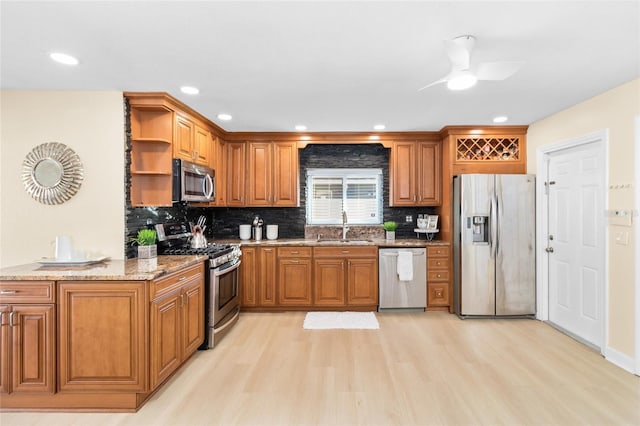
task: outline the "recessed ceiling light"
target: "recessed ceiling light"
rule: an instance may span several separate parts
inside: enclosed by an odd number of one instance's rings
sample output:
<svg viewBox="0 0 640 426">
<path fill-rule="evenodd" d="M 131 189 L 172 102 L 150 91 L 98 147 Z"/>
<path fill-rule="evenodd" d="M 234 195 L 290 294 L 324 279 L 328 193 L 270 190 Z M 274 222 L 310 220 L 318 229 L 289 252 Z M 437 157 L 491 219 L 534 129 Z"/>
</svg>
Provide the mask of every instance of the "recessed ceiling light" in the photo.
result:
<svg viewBox="0 0 640 426">
<path fill-rule="evenodd" d="M 225 113 L 221 113 L 217 115 L 217 118 L 224 121 L 228 121 L 232 119 L 232 116 L 229 114 Z"/>
<path fill-rule="evenodd" d="M 383 124 L 377 124 L 373 126 L 374 130 L 383 130 L 387 127 Z"/>
<path fill-rule="evenodd" d="M 303 125 L 295 125 L 295 130 L 299 131 L 303 131 L 307 130 L 307 126 Z"/>
<path fill-rule="evenodd" d="M 182 93 L 186 94 L 193 95 L 199 94 L 199 89 L 195 87 L 189 86 L 182 86 L 180 89 Z"/>
<path fill-rule="evenodd" d="M 493 118 L 493 122 L 496 123 L 503 123 L 507 121 L 508 119 L 508 117 L 506 116 L 497 116 Z"/>
<path fill-rule="evenodd" d="M 464 90 L 469 88 L 473 86 L 477 83 L 477 77 L 470 73 L 464 73 L 464 72 L 450 79 L 447 83 L 447 87 L 451 90 L 457 91 L 458 90 Z"/>
<path fill-rule="evenodd" d="M 79 62 L 78 59 L 70 55 L 62 53 L 56 52 L 54 52 L 49 55 L 51 59 L 59 63 L 67 65 L 78 65 Z"/>
</svg>

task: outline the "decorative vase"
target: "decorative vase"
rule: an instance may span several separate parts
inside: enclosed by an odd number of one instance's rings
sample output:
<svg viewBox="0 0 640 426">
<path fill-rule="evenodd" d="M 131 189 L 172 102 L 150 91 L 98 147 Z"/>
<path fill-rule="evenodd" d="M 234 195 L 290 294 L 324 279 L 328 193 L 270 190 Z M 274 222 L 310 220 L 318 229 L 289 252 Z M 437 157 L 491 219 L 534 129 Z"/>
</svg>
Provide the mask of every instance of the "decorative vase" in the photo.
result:
<svg viewBox="0 0 640 426">
<path fill-rule="evenodd" d="M 157 244 L 152 244 L 154 245 L 138 246 L 138 258 L 141 259 L 145 259 L 156 258 L 157 256 Z"/>
<path fill-rule="evenodd" d="M 395 240 L 395 231 L 386 231 L 386 240 Z"/>
</svg>

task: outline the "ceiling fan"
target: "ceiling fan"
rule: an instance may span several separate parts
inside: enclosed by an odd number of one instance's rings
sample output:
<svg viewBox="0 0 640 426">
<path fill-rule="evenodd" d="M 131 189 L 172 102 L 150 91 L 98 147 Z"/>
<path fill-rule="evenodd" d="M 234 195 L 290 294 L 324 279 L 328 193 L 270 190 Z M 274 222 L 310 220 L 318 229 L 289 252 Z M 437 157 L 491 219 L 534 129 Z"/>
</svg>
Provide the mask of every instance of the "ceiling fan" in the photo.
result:
<svg viewBox="0 0 640 426">
<path fill-rule="evenodd" d="M 505 80 L 518 71 L 524 62 L 518 61 L 483 62 L 474 66 L 470 64 L 471 53 L 475 44 L 476 38 L 471 35 L 463 35 L 450 40 L 444 40 L 447 55 L 452 65 L 451 71 L 444 77 L 417 90 L 420 91 L 440 83 L 447 82 L 447 87 L 451 90 L 463 90 L 472 87 L 479 80 L 492 80 L 494 81 Z"/>
</svg>

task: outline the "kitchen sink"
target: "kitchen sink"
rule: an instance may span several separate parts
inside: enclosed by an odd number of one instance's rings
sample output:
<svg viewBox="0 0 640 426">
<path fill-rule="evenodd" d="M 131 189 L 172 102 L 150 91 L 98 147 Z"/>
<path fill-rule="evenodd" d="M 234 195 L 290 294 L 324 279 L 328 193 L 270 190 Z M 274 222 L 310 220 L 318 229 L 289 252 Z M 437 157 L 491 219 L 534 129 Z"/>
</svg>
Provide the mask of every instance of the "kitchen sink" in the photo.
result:
<svg viewBox="0 0 640 426">
<path fill-rule="evenodd" d="M 364 245 L 368 244 L 373 243 L 373 241 L 364 239 L 365 240 L 345 239 L 321 239 L 317 241 L 318 243 L 327 244 L 343 244 L 360 245 Z"/>
</svg>

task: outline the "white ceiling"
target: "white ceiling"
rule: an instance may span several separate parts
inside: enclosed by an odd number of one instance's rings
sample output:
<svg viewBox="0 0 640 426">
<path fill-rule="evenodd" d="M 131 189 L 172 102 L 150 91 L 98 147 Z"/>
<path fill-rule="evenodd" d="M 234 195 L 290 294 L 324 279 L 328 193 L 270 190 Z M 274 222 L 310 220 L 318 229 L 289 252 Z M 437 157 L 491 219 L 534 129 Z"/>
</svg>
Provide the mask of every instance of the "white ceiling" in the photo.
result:
<svg viewBox="0 0 640 426">
<path fill-rule="evenodd" d="M 4 89 L 158 91 L 170 93 L 229 131 L 294 131 L 295 124 L 306 124 L 309 131 L 369 131 L 377 123 L 385 123 L 388 131 L 438 130 L 445 125 L 490 125 L 493 115 L 509 115 L 508 124 L 530 124 L 563 109 L 640 76 L 640 1 L 416 1 L 410 2 L 388 1 L 300 1 L 154 2 L 138 1 L 0 2 L 1 46 L 0 84 Z M 442 41 L 468 33 L 478 37 L 471 61 L 521 60 L 526 62 L 519 72 L 503 82 L 481 82 L 469 91 L 451 92 L 442 84 L 418 93 L 417 89 L 445 75 L 450 68 Z M 81 65 L 73 68 L 54 63 L 47 57 L 50 51 L 62 51 L 78 57 Z M 198 86 L 200 94 L 192 97 L 179 92 L 180 85 Z M 233 114 L 233 121 L 223 123 L 215 117 L 221 112 Z"/>
</svg>

